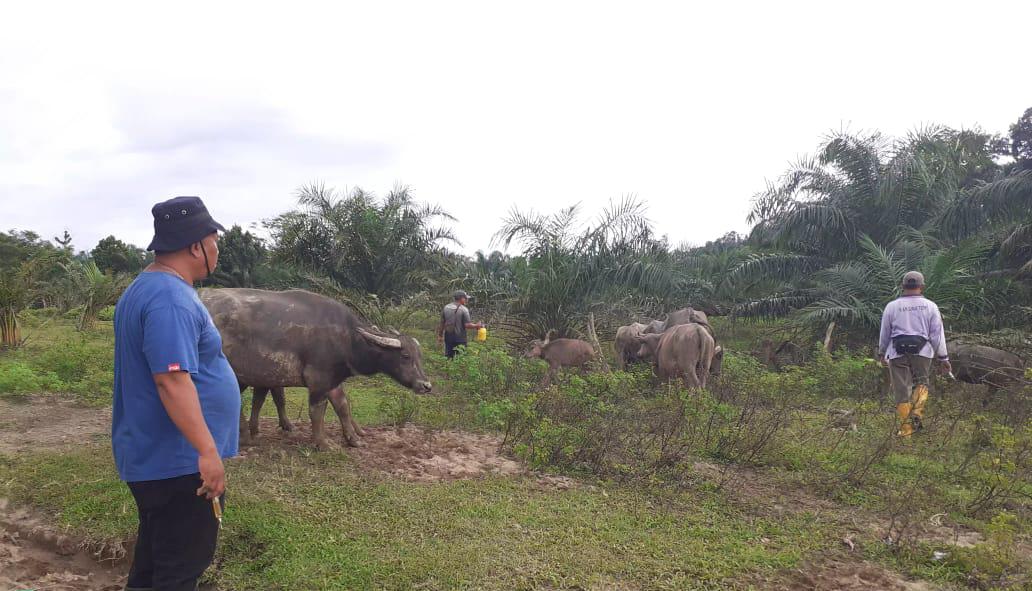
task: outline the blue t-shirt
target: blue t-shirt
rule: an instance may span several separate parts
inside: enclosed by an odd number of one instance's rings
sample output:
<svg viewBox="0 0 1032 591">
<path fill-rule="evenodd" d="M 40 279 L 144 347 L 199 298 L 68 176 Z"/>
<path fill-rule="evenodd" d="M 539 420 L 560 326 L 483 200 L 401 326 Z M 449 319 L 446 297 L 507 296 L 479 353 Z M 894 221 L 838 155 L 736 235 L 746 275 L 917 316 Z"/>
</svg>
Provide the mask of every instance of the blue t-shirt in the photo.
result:
<svg viewBox="0 0 1032 591">
<path fill-rule="evenodd" d="M 166 479 L 198 472 L 199 455 L 171 420 L 160 399 L 153 375 L 176 371 L 189 372 L 198 392 L 202 413 L 221 456 L 227 458 L 238 454 L 240 393 L 234 372 L 223 353 L 221 337 L 193 287 L 174 275 L 161 272 L 146 272 L 139 275 L 119 299 L 114 316 L 115 344 L 112 443 L 117 468 L 121 478 L 129 482 Z"/>
</svg>

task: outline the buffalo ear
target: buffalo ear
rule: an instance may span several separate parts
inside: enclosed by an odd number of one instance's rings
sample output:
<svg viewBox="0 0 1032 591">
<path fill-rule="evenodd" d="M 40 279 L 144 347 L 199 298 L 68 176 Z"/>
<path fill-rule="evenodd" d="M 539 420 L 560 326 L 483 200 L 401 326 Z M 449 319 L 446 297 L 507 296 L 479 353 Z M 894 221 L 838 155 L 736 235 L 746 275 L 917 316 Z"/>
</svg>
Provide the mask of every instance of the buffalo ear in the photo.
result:
<svg viewBox="0 0 1032 591">
<path fill-rule="evenodd" d="M 370 332 L 362 328 L 357 328 L 358 332 L 369 342 L 378 346 L 386 348 L 401 349 L 402 345 L 400 340 L 396 338 L 392 338 L 379 335 Z"/>
</svg>

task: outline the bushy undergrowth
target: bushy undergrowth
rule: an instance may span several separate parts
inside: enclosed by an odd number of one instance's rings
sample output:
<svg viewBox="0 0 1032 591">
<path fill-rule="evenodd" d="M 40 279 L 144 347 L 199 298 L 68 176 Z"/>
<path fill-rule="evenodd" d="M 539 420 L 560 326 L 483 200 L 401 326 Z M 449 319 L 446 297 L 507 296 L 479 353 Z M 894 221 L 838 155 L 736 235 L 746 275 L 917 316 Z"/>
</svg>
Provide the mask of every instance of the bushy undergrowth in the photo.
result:
<svg viewBox="0 0 1032 591">
<path fill-rule="evenodd" d="M 56 392 L 73 393 L 86 402 L 97 403 L 110 400 L 113 380 L 113 351 L 109 343 L 92 341 L 85 336 L 76 335 L 61 340 L 38 351 L 29 350 L 12 352 L 0 357 L 0 395 L 26 395 L 32 393 Z"/>
<path fill-rule="evenodd" d="M 491 340 L 486 343 L 472 343 L 452 360 L 445 360 L 434 367 L 447 377 L 450 392 L 462 402 L 473 405 L 477 423 L 481 426 L 500 430 L 505 428 L 506 423 L 520 401 L 524 399 L 543 378 L 545 371 L 544 362 L 511 356 L 500 342 Z"/>
<path fill-rule="evenodd" d="M 47 391 L 54 391 L 60 389 L 61 382 L 53 372 L 38 371 L 25 362 L 18 360 L 0 361 L 0 396 L 24 396 L 29 394 Z"/>
<path fill-rule="evenodd" d="M 882 370 L 871 360 L 842 353 L 833 356 L 817 351 L 805 365 L 771 373 L 751 357 L 727 353 L 722 376 L 711 378 L 707 390 L 686 390 L 675 384 L 658 384 L 647 366 L 629 372 L 569 374 L 548 388 L 539 387 L 542 364 L 511 356 L 501 347 L 472 345 L 466 354 L 444 366 L 453 393 L 473 403 L 480 424 L 504 431 L 506 444 L 534 468 L 589 472 L 606 477 L 683 481 L 699 459 L 738 464 L 778 467 L 799 474 L 799 479 L 844 501 L 867 504 L 901 516 L 896 533 L 903 538 L 909 526 L 898 509 L 946 511 L 976 519 L 988 519 L 1004 508 L 1027 514 L 1032 474 L 1032 424 L 1015 425 L 974 413 L 978 401 L 962 391 L 952 395 L 934 387 L 925 432 L 905 442 L 896 437 L 896 421 Z"/>
</svg>

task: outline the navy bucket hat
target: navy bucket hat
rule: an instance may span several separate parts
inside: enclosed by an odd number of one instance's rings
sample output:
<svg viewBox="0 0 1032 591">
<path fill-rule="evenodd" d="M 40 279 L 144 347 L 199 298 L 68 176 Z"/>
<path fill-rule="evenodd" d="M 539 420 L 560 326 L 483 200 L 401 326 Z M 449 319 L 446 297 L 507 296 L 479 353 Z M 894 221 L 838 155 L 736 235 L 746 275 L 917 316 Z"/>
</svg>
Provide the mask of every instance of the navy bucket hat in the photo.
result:
<svg viewBox="0 0 1032 591">
<path fill-rule="evenodd" d="M 216 232 L 225 232 L 225 228 L 213 219 L 201 199 L 195 196 L 179 196 L 154 205 L 152 209 L 154 220 L 154 237 L 147 250 L 159 252 L 172 252 L 180 250 L 200 241 L 205 237 Z"/>
</svg>

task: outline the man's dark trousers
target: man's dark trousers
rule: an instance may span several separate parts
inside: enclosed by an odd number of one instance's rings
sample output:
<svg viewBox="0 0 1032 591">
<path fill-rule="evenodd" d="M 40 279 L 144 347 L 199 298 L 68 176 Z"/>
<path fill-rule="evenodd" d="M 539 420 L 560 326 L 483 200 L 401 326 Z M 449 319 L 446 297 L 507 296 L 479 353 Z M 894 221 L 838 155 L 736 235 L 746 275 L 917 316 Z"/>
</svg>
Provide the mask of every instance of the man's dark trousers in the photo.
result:
<svg viewBox="0 0 1032 591">
<path fill-rule="evenodd" d="M 127 583 L 127 591 L 143 590 L 164 591 L 195 591 L 199 577 L 211 563 L 215 552 L 219 525 L 210 500 L 195 493 L 202 483 L 198 473 L 169 479 L 127 483 L 137 504 L 139 516 L 139 533 Z"/>
<path fill-rule="evenodd" d="M 446 332 L 444 336 L 445 346 L 445 354 L 448 359 L 452 359 L 456 352 L 456 347 L 465 347 L 467 344 L 466 340 L 457 340 L 456 336 Z"/>
</svg>

